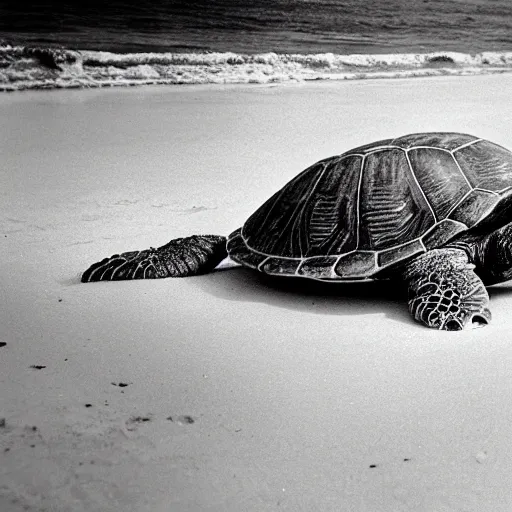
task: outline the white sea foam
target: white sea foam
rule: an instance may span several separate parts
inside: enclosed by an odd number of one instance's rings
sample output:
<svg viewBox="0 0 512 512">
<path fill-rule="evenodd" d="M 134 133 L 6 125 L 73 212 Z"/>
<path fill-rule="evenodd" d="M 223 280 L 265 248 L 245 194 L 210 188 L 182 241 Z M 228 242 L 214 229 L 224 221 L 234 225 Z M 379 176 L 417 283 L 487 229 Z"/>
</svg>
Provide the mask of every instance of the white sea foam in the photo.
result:
<svg viewBox="0 0 512 512">
<path fill-rule="evenodd" d="M 266 53 L 259 54 L 215 53 L 137 53 L 121 54 L 99 51 L 79 51 L 63 49 L 33 48 L 5 44 L 0 47 L 0 91 L 10 91 L 36 89 L 124 86 L 151 84 L 214 84 L 281 83 L 293 81 L 383 78 L 399 78 L 419 76 L 466 75 L 512 72 L 512 52 L 485 52 L 473 55 L 454 52 L 437 52 L 421 54 L 364 54 L 342 55 L 330 53 L 312 54 L 288 54 Z"/>
</svg>

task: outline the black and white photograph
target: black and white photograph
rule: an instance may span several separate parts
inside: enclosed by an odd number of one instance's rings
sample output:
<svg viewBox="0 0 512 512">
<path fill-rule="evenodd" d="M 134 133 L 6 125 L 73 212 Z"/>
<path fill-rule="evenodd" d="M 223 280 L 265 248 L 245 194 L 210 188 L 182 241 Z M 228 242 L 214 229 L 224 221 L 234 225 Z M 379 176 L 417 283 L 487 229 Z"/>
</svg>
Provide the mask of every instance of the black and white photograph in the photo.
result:
<svg viewBox="0 0 512 512">
<path fill-rule="evenodd" d="M 512 2 L 505 0 L 177 0 L 86 2 L 5 2 L 0 6 L 0 512 L 512 512 Z"/>
</svg>

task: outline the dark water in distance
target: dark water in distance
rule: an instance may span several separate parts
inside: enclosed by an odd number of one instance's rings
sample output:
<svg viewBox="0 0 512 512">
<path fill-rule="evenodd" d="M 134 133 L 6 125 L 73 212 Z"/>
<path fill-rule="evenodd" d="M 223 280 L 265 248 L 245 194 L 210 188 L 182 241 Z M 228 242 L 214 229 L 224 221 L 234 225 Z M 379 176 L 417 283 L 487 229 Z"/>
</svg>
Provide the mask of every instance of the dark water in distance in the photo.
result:
<svg viewBox="0 0 512 512">
<path fill-rule="evenodd" d="M 512 50 L 512 0 L 188 0 L 159 0 L 147 1 L 113 0 L 102 2 L 78 0 L 74 2 L 60 3 L 47 1 L 29 2 L 7 0 L 0 2 L 0 38 L 18 44 L 60 45 L 70 48 L 119 52 L 189 52 L 212 51 L 246 53 L 276 52 L 281 53 L 327 53 L 346 54 L 409 53 L 440 51 L 476 52 Z"/>
</svg>

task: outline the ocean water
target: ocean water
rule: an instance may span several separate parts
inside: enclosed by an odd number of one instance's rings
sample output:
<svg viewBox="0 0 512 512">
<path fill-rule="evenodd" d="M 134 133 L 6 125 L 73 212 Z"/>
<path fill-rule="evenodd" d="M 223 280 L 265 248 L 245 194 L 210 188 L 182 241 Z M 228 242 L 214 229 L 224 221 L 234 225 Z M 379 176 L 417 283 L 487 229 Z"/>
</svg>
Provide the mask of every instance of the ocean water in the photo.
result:
<svg viewBox="0 0 512 512">
<path fill-rule="evenodd" d="M 512 2 L 508 0 L 268 0 L 155 0 L 151 2 L 112 0 L 104 3 L 76 1 L 68 4 L 46 1 L 27 3 L 4 0 L 0 5 L 0 90 L 67 87 L 93 87 L 119 85 L 204 83 L 261 83 L 327 79 L 358 79 L 365 78 L 508 72 L 512 69 Z"/>
</svg>

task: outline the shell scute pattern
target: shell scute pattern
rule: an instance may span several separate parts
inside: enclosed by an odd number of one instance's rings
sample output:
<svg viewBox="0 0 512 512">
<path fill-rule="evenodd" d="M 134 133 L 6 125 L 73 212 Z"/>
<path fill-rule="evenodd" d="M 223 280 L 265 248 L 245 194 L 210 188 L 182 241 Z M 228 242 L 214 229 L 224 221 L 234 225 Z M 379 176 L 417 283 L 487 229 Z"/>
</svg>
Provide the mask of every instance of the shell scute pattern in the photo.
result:
<svg viewBox="0 0 512 512">
<path fill-rule="evenodd" d="M 433 226 L 433 228 L 425 233 L 421 239 L 424 246 L 428 250 L 441 246 L 460 233 L 467 230 L 467 226 L 464 224 L 451 219 L 444 219 Z"/>
<path fill-rule="evenodd" d="M 228 242 L 228 251 L 233 260 L 273 275 L 296 275 L 324 280 L 338 279 L 355 280 L 372 278 L 380 271 L 413 256 L 443 245 L 458 234 L 477 224 L 490 215 L 512 186 L 512 153 L 502 147 L 471 135 L 452 133 L 427 133 L 382 140 L 321 161 L 305 170 L 275 194 L 247 220 L 243 227 L 232 234 Z"/>
<path fill-rule="evenodd" d="M 385 151 L 369 154 L 365 161 L 359 205 L 360 215 L 360 243 L 358 248 L 372 250 L 382 250 L 411 241 L 434 224 L 434 220 L 422 190 L 416 184 L 410 169 L 405 152 L 400 149 L 390 149 Z"/>
<path fill-rule="evenodd" d="M 454 154 L 455 158 L 463 170 L 469 181 L 473 187 L 498 193 L 508 188 L 512 185 L 511 181 L 512 167 L 512 153 L 506 149 L 494 143 L 483 140 L 471 145 L 457 150 Z"/>
<path fill-rule="evenodd" d="M 450 215 L 450 219 L 451 219 L 464 224 L 470 228 L 477 224 L 479 220 L 486 216 L 495 206 L 498 202 L 500 197 L 493 193 L 485 190 L 474 190 L 459 203 Z"/>
<path fill-rule="evenodd" d="M 358 228 L 357 210 L 352 206 L 357 203 L 358 187 L 363 159 L 359 156 L 351 156 L 346 158 L 334 159 L 326 165 L 325 172 L 312 191 L 309 200 L 305 206 L 302 227 L 300 237 L 303 241 L 301 255 L 305 257 L 322 256 L 329 254 L 343 254 L 355 249 L 358 242 L 357 238 Z"/>
<path fill-rule="evenodd" d="M 430 205 L 434 211 L 436 219 L 444 219 L 450 211 L 455 203 L 456 204 L 467 194 L 471 191 L 471 187 L 451 153 L 432 148 L 413 148 L 408 151 L 408 156 L 421 189 L 427 193 Z"/>
<path fill-rule="evenodd" d="M 472 135 L 456 133 L 417 133 L 399 137 L 393 140 L 392 144 L 405 149 L 422 146 L 431 147 L 452 151 L 464 145 L 472 143 L 480 139 Z"/>
<path fill-rule="evenodd" d="M 335 274 L 338 278 L 345 276 L 350 279 L 357 279 L 368 278 L 369 275 L 376 266 L 376 257 L 377 253 L 373 251 L 366 251 L 362 250 L 360 251 L 355 251 L 349 254 L 341 256 L 335 266 Z"/>
<path fill-rule="evenodd" d="M 327 276 L 331 276 L 335 264 L 338 258 L 335 256 L 321 256 L 317 257 L 312 257 L 304 260 L 296 270 L 296 274 L 302 276 L 308 276 L 320 279 L 325 278 Z"/>
<path fill-rule="evenodd" d="M 246 243 L 256 251 L 264 254 L 288 257 L 301 257 L 301 240 L 299 234 L 304 213 L 311 191 L 312 184 L 316 183 L 325 170 L 326 165 L 323 161 L 313 165 L 290 182 L 280 191 L 275 194 L 266 202 L 248 219 L 243 228 L 243 236 Z"/>
<path fill-rule="evenodd" d="M 258 268 L 263 272 L 268 274 L 277 275 L 293 275 L 296 273 L 299 266 L 302 260 L 298 259 L 287 259 L 274 257 L 270 257 Z"/>
<path fill-rule="evenodd" d="M 414 239 L 408 243 L 382 251 L 378 254 L 378 258 L 377 262 L 380 268 L 385 268 L 415 255 L 425 252 L 425 246 L 420 239 Z"/>
</svg>

